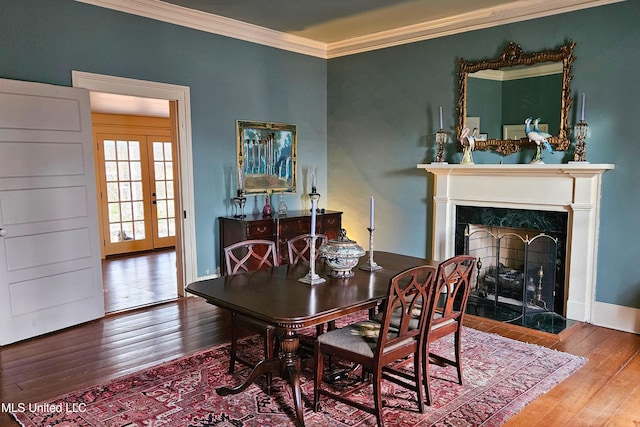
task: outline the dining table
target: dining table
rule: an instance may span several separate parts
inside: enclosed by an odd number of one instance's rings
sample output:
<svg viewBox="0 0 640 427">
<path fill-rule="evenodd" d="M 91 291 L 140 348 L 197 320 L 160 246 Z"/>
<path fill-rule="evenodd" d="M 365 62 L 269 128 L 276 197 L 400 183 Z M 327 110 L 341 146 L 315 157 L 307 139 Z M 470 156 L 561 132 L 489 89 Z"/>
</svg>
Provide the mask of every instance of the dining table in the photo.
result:
<svg viewBox="0 0 640 427">
<path fill-rule="evenodd" d="M 358 266 L 353 267 L 353 277 L 341 278 L 332 276 L 330 267 L 319 259 L 314 265 L 316 274 L 326 279 L 324 283 L 309 284 L 298 281 L 309 272 L 310 266 L 308 262 L 289 264 L 248 272 L 195 281 L 187 286 L 186 292 L 201 297 L 211 304 L 271 325 L 277 329 L 280 349 L 272 359 L 264 359 L 255 366 L 244 382 L 235 387 L 220 386 L 216 391 L 221 396 L 242 392 L 263 374 L 277 375 L 289 381 L 291 387 L 297 426 L 304 426 L 303 405 L 300 381 L 301 361 L 298 352 L 300 331 L 306 328 L 325 324 L 359 311 L 373 309 L 387 296 L 390 279 L 395 275 L 409 268 L 420 265 L 438 265 L 439 261 L 381 251 L 375 251 L 376 263 L 382 268 L 374 271 L 358 268 L 367 264 L 368 254 L 361 258 Z"/>
</svg>

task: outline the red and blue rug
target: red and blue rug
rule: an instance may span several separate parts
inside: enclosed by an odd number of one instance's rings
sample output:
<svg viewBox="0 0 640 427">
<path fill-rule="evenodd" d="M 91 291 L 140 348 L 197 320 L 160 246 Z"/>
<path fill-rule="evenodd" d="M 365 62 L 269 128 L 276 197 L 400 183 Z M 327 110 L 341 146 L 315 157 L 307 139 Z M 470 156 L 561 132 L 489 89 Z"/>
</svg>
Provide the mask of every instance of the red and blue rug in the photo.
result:
<svg viewBox="0 0 640 427">
<path fill-rule="evenodd" d="M 275 426 L 295 425 L 289 385 L 283 380 L 274 378 L 272 395 L 265 394 L 263 381 L 253 385 L 240 394 L 222 397 L 217 395 L 215 388 L 225 385 L 237 385 L 248 375 L 247 370 L 237 367 L 235 375 L 228 374 L 228 344 L 206 350 L 99 385 L 70 393 L 47 402 L 25 403 L 13 415 L 24 426 L 66 426 L 121 427 L 125 426 L 218 427 Z M 383 391 L 385 423 L 389 426 L 407 427 L 428 426 L 499 426 L 525 406 L 579 369 L 587 361 L 580 357 L 466 328 L 463 335 L 464 385 L 457 385 L 455 368 L 431 365 L 431 385 L 434 402 L 423 415 L 417 412 L 414 394 L 385 380 Z M 305 422 L 307 427 L 346 426 L 376 426 L 375 418 L 367 413 L 323 397 L 322 412 L 315 413 L 311 409 L 313 394 L 313 373 L 306 369 L 301 377 L 305 405 Z M 431 350 L 452 358 L 453 347 L 452 338 L 444 338 L 431 345 Z M 357 395 L 363 402 L 372 403 L 372 388 L 364 388 Z M 244 340 L 245 350 L 262 347 L 257 336 Z"/>
</svg>

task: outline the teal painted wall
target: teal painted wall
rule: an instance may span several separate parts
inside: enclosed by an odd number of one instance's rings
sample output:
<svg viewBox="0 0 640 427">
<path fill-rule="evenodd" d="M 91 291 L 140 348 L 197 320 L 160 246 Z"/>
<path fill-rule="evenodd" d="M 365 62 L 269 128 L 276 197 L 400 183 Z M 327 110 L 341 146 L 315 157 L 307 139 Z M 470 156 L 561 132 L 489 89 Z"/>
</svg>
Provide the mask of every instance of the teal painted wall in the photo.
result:
<svg viewBox="0 0 640 427">
<path fill-rule="evenodd" d="M 443 106 L 445 126 L 452 134 L 456 120 L 458 59 L 483 59 L 497 56 L 509 41 L 516 41 L 526 52 L 558 47 L 570 39 L 576 42 L 572 90 L 574 99 L 570 115 L 570 124 L 575 124 L 578 94 L 586 93 L 586 119 L 591 129 L 586 158 L 592 163 L 614 163 L 617 169 L 604 173 L 603 180 L 596 297 L 597 301 L 640 309 L 640 235 L 640 200 L 638 187 L 640 183 L 640 143 L 635 124 L 640 116 L 640 79 L 636 71 L 640 66 L 640 28 L 635 17 L 640 16 L 640 2 L 634 0 L 580 11 L 435 39 L 330 60 L 328 70 L 328 159 L 330 208 L 344 210 L 350 237 L 367 246 L 368 200 L 372 194 L 376 199 L 376 221 L 375 248 L 418 256 L 431 255 L 432 181 L 415 164 L 433 161 L 439 106 Z M 527 163 L 534 154 L 529 151 L 504 157 L 490 152 L 474 152 L 475 163 Z M 569 153 L 545 154 L 545 163 L 563 163 L 570 159 Z M 450 143 L 446 156 L 450 163 L 458 163 L 461 158 Z"/>
<path fill-rule="evenodd" d="M 326 64 L 325 60 L 249 43 L 67 0 L 0 0 L 0 77 L 5 78 L 71 86 L 71 70 L 75 70 L 186 86 L 190 86 L 195 198 L 195 216 L 198 273 L 203 276 L 206 270 L 213 271 L 218 264 L 218 230 L 217 217 L 234 214 L 229 200 L 235 187 L 232 171 L 235 160 L 235 124 L 237 119 L 291 123 L 297 124 L 299 144 L 298 172 L 314 163 L 318 165 L 318 188 L 326 190 Z M 284 196 L 290 209 L 302 209 L 308 197 L 300 184 L 297 194 Z M 249 197 L 248 208 L 253 209 L 255 197 Z M 264 205 L 264 197 L 260 197 L 258 204 Z"/>
<path fill-rule="evenodd" d="M 235 153 L 235 120 L 244 119 L 297 123 L 299 135 L 299 167 L 317 163 L 322 207 L 345 211 L 344 222 L 350 236 L 366 247 L 369 197 L 376 196 L 376 249 L 421 256 L 431 254 L 431 182 L 415 164 L 433 161 L 439 106 L 443 106 L 445 127 L 453 134 L 457 96 L 457 60 L 495 57 L 509 40 L 517 41 L 526 52 L 557 46 L 570 39 L 576 41 L 571 122 L 575 122 L 578 94 L 587 93 L 586 119 L 592 128 L 586 156 L 591 163 L 615 163 L 616 169 L 604 174 L 596 300 L 640 309 L 640 247 L 638 240 L 640 201 L 638 195 L 640 146 L 634 125 L 640 115 L 640 86 L 638 80 L 640 29 L 634 18 L 640 14 L 640 2 L 632 1 L 416 43 L 326 61 L 133 16 L 67 0 L 0 0 L 0 77 L 71 86 L 71 70 L 75 70 L 189 86 L 191 90 L 198 274 L 217 265 L 217 216 L 232 214 L 229 198 L 234 187 L 231 176 Z M 475 163 L 524 163 L 534 154 L 526 151 L 503 158 L 493 153 L 474 152 Z M 286 197 L 291 210 L 304 207 L 304 189 L 299 187 L 298 194 Z M 562 163 L 571 158 L 565 152 L 545 156 L 546 163 Z M 448 162 L 459 162 L 461 155 L 449 144 L 447 152 Z"/>
</svg>

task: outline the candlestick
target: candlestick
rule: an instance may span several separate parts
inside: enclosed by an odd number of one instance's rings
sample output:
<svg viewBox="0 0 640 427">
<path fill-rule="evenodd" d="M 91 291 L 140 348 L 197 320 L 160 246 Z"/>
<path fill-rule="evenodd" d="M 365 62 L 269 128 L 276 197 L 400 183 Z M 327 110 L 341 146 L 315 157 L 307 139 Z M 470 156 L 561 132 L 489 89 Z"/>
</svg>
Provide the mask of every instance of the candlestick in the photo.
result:
<svg viewBox="0 0 640 427">
<path fill-rule="evenodd" d="M 245 202 L 246 204 L 246 198 L 244 197 L 245 191 L 242 189 L 237 189 L 237 196 L 232 199 L 235 209 L 234 218 L 245 218 L 246 216 L 244 212 Z"/>
<path fill-rule="evenodd" d="M 443 129 L 443 115 L 442 108 L 440 105 L 439 110 L 439 129 Z"/>
<path fill-rule="evenodd" d="M 372 229 L 376 228 L 374 226 L 374 198 L 375 197 L 371 196 L 370 201 L 370 228 Z"/>
<path fill-rule="evenodd" d="M 440 129 L 435 136 L 438 147 L 435 161 L 438 163 L 442 163 L 446 164 L 444 154 L 444 145 L 447 141 L 447 135 L 442 128 Z"/>
<path fill-rule="evenodd" d="M 585 93 L 582 93 L 582 98 L 581 115 L 581 121 L 584 121 L 585 111 Z"/>
<path fill-rule="evenodd" d="M 363 265 L 359 267 L 361 270 L 370 271 L 375 271 L 380 270 L 383 268 L 377 264 L 374 260 L 374 251 L 373 247 L 374 237 L 375 228 L 372 227 L 368 228 L 369 234 L 369 245 L 368 258 L 367 262 Z"/>
<path fill-rule="evenodd" d="M 309 194 L 312 206 L 311 225 L 311 235 L 309 259 L 310 270 L 303 278 L 298 279 L 300 282 L 312 285 L 325 282 L 326 280 L 315 273 L 316 241 L 317 238 L 315 230 L 316 226 L 316 212 L 317 202 L 321 195 L 315 192 Z"/>
</svg>

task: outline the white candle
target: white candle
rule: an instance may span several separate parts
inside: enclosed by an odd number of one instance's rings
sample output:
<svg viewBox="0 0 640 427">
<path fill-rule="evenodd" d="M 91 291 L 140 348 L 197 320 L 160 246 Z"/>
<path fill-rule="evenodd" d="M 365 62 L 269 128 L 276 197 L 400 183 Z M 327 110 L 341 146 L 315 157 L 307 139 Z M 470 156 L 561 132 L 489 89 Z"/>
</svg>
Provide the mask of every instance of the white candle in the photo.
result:
<svg viewBox="0 0 640 427">
<path fill-rule="evenodd" d="M 317 180 L 317 169 L 316 165 L 313 165 L 312 172 L 312 184 L 311 182 L 312 189 L 316 188 Z"/>
<path fill-rule="evenodd" d="M 440 129 L 443 129 L 443 115 L 442 108 L 440 105 L 439 110 L 439 119 Z"/>
<path fill-rule="evenodd" d="M 585 93 L 582 93 L 582 98 L 581 115 L 581 121 L 584 121 L 585 103 Z"/>
<path fill-rule="evenodd" d="M 316 218 L 317 200 L 313 199 L 311 201 L 311 212 L 312 210 L 311 219 L 311 228 L 310 233 L 312 237 L 316 235 Z"/>
<path fill-rule="evenodd" d="M 375 197 L 371 196 L 370 201 L 370 229 L 374 229 L 374 198 Z"/>
</svg>

